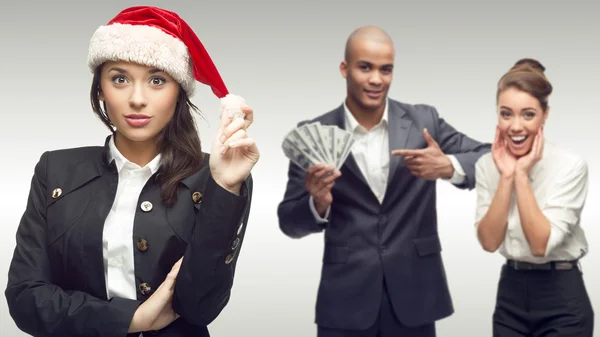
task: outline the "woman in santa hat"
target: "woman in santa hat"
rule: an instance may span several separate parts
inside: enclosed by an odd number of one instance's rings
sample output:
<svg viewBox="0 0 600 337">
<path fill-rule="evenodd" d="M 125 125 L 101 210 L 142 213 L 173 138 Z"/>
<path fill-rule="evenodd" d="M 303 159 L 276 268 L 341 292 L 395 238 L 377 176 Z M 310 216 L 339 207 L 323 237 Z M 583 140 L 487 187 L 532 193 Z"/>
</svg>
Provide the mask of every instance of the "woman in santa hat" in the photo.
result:
<svg viewBox="0 0 600 337">
<path fill-rule="evenodd" d="M 159 8 L 143 6 L 128 8 L 94 33 L 89 48 L 89 65 L 94 74 L 91 89 L 91 104 L 94 112 L 111 131 L 104 145 L 44 152 L 36 166 L 26 209 L 17 231 L 14 255 L 10 266 L 5 294 L 11 316 L 22 331 L 35 336 L 123 336 L 151 331 L 158 336 L 209 336 L 207 328 L 228 303 L 236 266 L 249 215 L 252 190 L 251 170 L 260 157 L 254 141 L 246 132 L 253 120 L 253 111 L 238 97 L 230 95 L 210 57 L 192 30 L 177 14 Z M 190 101 L 196 81 L 207 84 L 222 102 L 220 124 L 209 153 L 203 153 L 192 113 L 196 108 Z"/>
</svg>

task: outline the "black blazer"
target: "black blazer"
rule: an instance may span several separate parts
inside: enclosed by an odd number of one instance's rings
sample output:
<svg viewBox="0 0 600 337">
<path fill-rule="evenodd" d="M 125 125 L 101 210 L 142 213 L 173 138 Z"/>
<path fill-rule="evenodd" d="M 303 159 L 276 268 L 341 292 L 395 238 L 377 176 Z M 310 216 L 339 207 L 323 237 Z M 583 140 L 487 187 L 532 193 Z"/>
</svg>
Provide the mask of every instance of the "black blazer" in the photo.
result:
<svg viewBox="0 0 600 337">
<path fill-rule="evenodd" d="M 337 179 L 332 191 L 333 200 L 328 221 L 324 226 L 316 222 L 309 207 L 309 195 L 304 186 L 304 173 L 296 164 L 290 163 L 287 188 L 278 209 L 280 229 L 289 237 L 296 238 L 324 231 L 325 242 L 322 271 L 316 306 L 316 324 L 326 327 L 340 329 L 365 329 L 374 323 L 379 312 L 382 289 L 385 279 L 390 298 L 398 318 L 405 326 L 415 326 L 433 322 L 451 314 L 453 309 L 441 255 L 442 248 L 437 228 L 436 199 L 436 183 L 413 176 L 400 157 L 391 156 L 387 189 L 382 204 L 378 201 L 356 163 L 351 153 L 341 169 L 342 176 Z M 390 150 L 403 148 L 416 149 L 428 147 L 423 135 L 425 127 L 446 154 L 454 154 L 466 173 L 466 181 L 456 187 L 471 190 L 475 184 L 474 164 L 481 155 L 488 152 L 490 147 L 461 134 L 443 120 L 434 108 L 426 105 L 409 105 L 389 99 L 388 113 Z M 340 107 L 313 120 L 320 123 L 345 128 L 344 107 Z"/>
<path fill-rule="evenodd" d="M 104 147 L 88 147 L 44 152 L 36 166 L 27 205 L 16 234 L 16 245 L 8 276 L 8 283 L 5 293 L 10 313 L 20 330 L 35 336 L 125 337 L 135 310 L 163 282 L 174 263 L 184 256 L 175 286 L 172 308 L 182 316 L 166 328 L 150 333 L 159 336 L 210 336 L 206 326 L 214 320 L 229 301 L 237 260 L 245 233 L 250 208 L 252 191 L 252 177 L 247 177 L 239 197 L 218 186 L 211 176 L 206 153 L 203 168 L 180 182 L 177 202 L 168 208 L 160 199 L 160 187 L 151 177 L 140 194 L 133 229 L 135 274 L 138 291 L 137 300 L 118 298 L 107 299 L 104 271 L 102 239 L 104 222 L 111 208 L 117 190 L 118 174 L 114 162 L 107 163 L 107 142 Z M 151 203 L 153 207 L 140 207 L 146 201 Z"/>
</svg>

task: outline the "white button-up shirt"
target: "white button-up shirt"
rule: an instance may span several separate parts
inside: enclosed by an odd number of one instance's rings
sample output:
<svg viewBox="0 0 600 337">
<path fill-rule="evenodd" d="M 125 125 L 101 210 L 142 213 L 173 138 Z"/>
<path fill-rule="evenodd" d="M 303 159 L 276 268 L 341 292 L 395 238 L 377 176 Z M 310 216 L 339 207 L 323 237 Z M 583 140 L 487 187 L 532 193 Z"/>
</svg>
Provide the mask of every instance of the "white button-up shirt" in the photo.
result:
<svg viewBox="0 0 600 337">
<path fill-rule="evenodd" d="M 588 180 L 587 164 L 581 157 L 558 147 L 554 144 L 545 141 L 544 150 L 541 158 L 530 171 L 529 180 L 536 200 L 542 212 L 551 224 L 551 231 L 545 256 L 541 257 L 533 256 L 521 225 L 516 196 L 514 190 L 511 198 L 505 238 L 498 251 L 507 259 L 535 263 L 543 263 L 551 261 L 575 260 L 582 257 L 588 252 L 588 244 L 583 230 L 580 226 L 580 217 L 587 196 Z M 477 202 L 475 228 L 486 214 L 496 192 L 500 178 L 500 174 L 490 152 L 480 158 L 476 164 L 476 180 Z"/>
<path fill-rule="evenodd" d="M 137 300 L 137 293 L 135 277 L 133 232 L 135 213 L 141 202 L 139 197 L 144 186 L 151 176 L 158 170 L 160 162 L 160 154 L 144 167 L 135 164 L 126 159 L 118 150 L 115 145 L 113 135 L 109 142 L 109 162 L 114 159 L 118 173 L 118 185 L 116 195 L 110 211 L 105 221 L 103 232 L 103 250 L 106 286 L 108 298 L 117 297 Z"/>
<path fill-rule="evenodd" d="M 360 170 L 377 199 L 382 203 L 386 191 L 390 166 L 390 161 L 391 153 L 389 147 L 389 123 L 388 114 L 389 101 L 387 99 L 382 118 L 379 123 L 370 130 L 362 126 L 358 122 L 349 110 L 345 102 L 343 103 L 345 114 L 345 129 L 353 134 L 354 142 L 351 149 L 352 154 Z M 465 178 L 465 173 L 457 159 L 453 155 L 448 155 L 454 168 L 454 174 L 449 180 L 451 183 L 458 184 L 463 182 Z M 311 195 L 309 199 L 309 206 L 317 222 L 322 223 L 326 222 L 330 211 L 330 207 L 326 212 L 325 216 L 321 219 L 314 205 L 314 200 Z"/>
</svg>

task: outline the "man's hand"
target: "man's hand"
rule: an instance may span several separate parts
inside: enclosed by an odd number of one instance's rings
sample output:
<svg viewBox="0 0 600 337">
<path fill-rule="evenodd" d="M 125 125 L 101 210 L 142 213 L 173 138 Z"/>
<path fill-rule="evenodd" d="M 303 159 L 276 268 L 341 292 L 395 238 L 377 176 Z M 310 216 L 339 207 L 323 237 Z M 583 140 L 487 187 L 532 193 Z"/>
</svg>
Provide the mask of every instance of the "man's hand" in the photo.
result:
<svg viewBox="0 0 600 337">
<path fill-rule="evenodd" d="M 424 149 L 401 149 L 393 150 L 391 154 L 395 156 L 404 156 L 404 161 L 412 174 L 426 180 L 435 180 L 439 178 L 443 178 L 447 179 L 451 178 L 454 173 L 454 169 L 451 161 L 441 150 L 441 149 L 435 140 L 431 137 L 426 129 L 424 129 L 424 137 L 428 145 L 428 147 Z"/>
<path fill-rule="evenodd" d="M 305 177 L 305 187 L 308 192 L 314 199 L 315 207 L 320 216 L 323 217 L 333 201 L 331 191 L 335 183 L 335 179 L 341 176 L 341 172 L 337 170 L 334 166 L 327 166 L 319 162 L 318 164 L 311 166 L 308 170 Z"/>
</svg>

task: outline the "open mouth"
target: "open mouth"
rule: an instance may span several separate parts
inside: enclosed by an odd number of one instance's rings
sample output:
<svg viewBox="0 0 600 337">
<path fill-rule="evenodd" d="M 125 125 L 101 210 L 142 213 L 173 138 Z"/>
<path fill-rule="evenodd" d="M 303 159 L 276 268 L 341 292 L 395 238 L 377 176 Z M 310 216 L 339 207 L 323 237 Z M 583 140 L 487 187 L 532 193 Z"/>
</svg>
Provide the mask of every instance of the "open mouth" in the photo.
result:
<svg viewBox="0 0 600 337">
<path fill-rule="evenodd" d="M 516 147 L 520 147 L 524 145 L 529 136 L 511 136 L 510 138 L 512 142 Z"/>
</svg>

